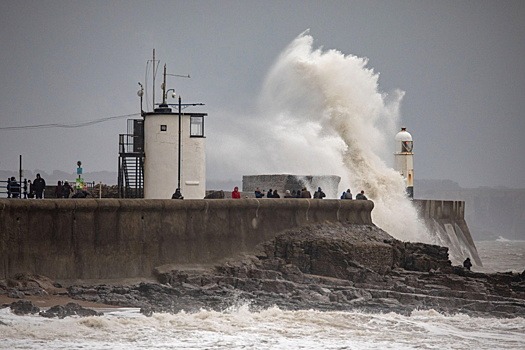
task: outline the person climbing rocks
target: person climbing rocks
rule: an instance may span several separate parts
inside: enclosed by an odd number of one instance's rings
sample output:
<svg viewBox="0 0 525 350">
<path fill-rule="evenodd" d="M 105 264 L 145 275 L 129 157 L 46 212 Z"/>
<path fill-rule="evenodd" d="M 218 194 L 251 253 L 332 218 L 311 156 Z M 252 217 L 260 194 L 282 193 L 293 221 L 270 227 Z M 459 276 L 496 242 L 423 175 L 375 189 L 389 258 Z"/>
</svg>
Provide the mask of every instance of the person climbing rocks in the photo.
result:
<svg viewBox="0 0 525 350">
<path fill-rule="evenodd" d="M 472 264 L 469 257 L 467 257 L 463 263 L 464 268 L 467 268 L 465 269 L 470 270 L 472 266 Z"/>
</svg>

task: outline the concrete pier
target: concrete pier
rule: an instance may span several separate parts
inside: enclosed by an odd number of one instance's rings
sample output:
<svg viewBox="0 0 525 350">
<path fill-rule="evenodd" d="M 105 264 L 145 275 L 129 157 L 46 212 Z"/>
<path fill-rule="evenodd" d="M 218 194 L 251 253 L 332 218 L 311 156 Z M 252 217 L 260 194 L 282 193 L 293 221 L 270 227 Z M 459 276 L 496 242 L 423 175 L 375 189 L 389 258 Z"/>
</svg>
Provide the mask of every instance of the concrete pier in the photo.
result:
<svg viewBox="0 0 525 350">
<path fill-rule="evenodd" d="M 252 251 L 258 243 L 272 239 L 277 234 L 286 229 L 323 221 L 339 221 L 357 224 L 371 224 L 372 201 L 359 201 L 288 199 L 192 200 L 91 199 L 50 199 L 38 200 L 0 199 L 0 278 L 7 278 L 21 272 L 40 274 L 53 279 L 101 279 L 147 277 L 152 275 L 154 267 L 166 264 L 213 264 L 223 259 Z"/>
<path fill-rule="evenodd" d="M 253 252 L 257 244 L 271 239 L 284 230 L 319 222 L 346 222 L 354 224 L 372 224 L 371 213 L 374 206 L 373 201 L 341 200 L 285 199 L 151 200 L 137 199 L 46 199 L 42 200 L 0 199 L 0 278 L 7 278 L 23 272 L 39 274 L 58 280 L 151 277 L 154 268 L 165 264 L 182 265 L 213 264 L 240 254 Z M 464 218 L 464 201 L 450 201 L 414 200 L 422 218 L 441 244 L 450 248 L 450 253 L 459 257 L 470 256 L 477 265 L 482 265 Z"/>
</svg>

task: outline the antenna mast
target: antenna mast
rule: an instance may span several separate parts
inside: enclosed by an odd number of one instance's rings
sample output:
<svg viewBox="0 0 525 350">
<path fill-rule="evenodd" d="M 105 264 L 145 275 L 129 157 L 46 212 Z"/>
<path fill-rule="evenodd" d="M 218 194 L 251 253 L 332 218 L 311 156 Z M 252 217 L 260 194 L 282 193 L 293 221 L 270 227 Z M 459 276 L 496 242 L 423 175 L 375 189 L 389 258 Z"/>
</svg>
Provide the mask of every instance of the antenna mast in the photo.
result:
<svg viewBox="0 0 525 350">
<path fill-rule="evenodd" d="M 156 61 L 155 60 L 155 49 L 153 49 L 153 62 L 152 66 L 153 70 L 153 109 L 155 109 L 155 74 L 156 76 L 155 65 Z"/>
<path fill-rule="evenodd" d="M 164 66 L 164 71 L 163 78 L 164 78 L 162 86 L 163 94 L 162 106 L 166 104 L 166 63 Z"/>
</svg>

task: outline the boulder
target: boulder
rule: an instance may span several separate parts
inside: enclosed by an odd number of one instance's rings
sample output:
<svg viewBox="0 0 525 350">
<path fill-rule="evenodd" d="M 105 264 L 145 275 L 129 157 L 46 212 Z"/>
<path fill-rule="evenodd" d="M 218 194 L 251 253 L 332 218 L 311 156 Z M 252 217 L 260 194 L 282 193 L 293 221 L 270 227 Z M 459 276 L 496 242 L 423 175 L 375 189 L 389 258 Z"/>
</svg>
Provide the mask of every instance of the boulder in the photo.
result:
<svg viewBox="0 0 525 350">
<path fill-rule="evenodd" d="M 10 304 L 10 308 L 13 313 L 17 315 L 21 315 L 34 314 L 38 313 L 41 310 L 30 301 L 26 300 L 20 300 Z"/>
<path fill-rule="evenodd" d="M 41 311 L 38 315 L 49 318 L 57 317 L 61 319 L 70 316 L 78 316 L 82 317 L 95 316 L 103 316 L 103 313 L 90 309 L 85 308 L 80 305 L 76 303 L 69 303 L 63 306 L 57 305 L 52 307 L 45 311 Z"/>
</svg>

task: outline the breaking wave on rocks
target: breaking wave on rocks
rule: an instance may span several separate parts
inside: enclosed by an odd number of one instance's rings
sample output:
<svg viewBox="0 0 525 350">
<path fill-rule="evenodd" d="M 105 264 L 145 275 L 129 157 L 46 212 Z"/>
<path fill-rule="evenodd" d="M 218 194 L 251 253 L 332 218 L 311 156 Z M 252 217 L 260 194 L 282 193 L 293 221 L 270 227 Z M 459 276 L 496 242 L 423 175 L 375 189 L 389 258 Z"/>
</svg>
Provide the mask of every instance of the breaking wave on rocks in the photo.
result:
<svg viewBox="0 0 525 350">
<path fill-rule="evenodd" d="M 262 92 L 260 102 L 263 110 L 258 129 L 267 135 L 267 141 L 262 146 L 264 154 L 272 155 L 263 161 L 267 167 L 261 171 L 297 174 L 324 175 L 338 175 L 342 178 L 339 191 L 351 188 L 354 195 L 361 190 L 365 190 L 366 195 L 375 202 L 373 217 L 374 223 L 397 238 L 405 241 L 432 242 L 431 238 L 405 193 L 405 183 L 400 174 L 386 164 L 393 161 L 394 143 L 393 139 L 398 130 L 400 103 L 404 93 L 398 90 L 388 94 L 379 91 L 379 75 L 367 66 L 367 59 L 345 54 L 335 50 L 313 49 L 313 38 L 306 32 L 296 38 L 282 53 L 268 74 Z"/>
<path fill-rule="evenodd" d="M 409 317 L 393 313 L 383 314 L 370 314 L 357 312 L 283 311 L 275 307 L 251 312 L 247 304 L 222 312 L 202 310 L 196 313 L 158 314 L 148 317 L 141 314 L 138 309 L 105 309 L 105 315 L 100 317 L 49 319 L 37 316 L 15 316 L 6 308 L 0 310 L 0 349 L 120 349 L 124 350 L 141 349 L 339 349 L 492 349 L 516 349 L 525 347 L 525 318 L 507 319 L 479 318 L 462 315 L 446 316 L 432 310 L 414 311 Z"/>
</svg>

